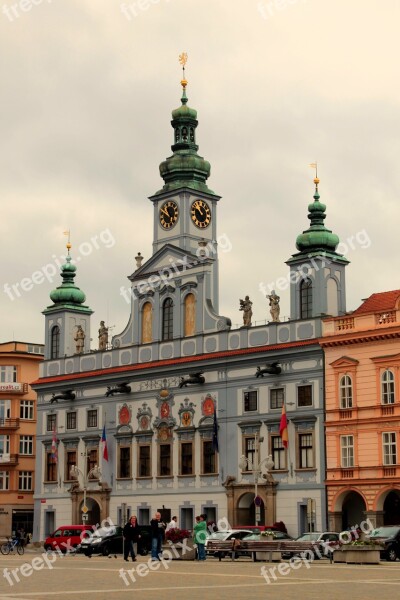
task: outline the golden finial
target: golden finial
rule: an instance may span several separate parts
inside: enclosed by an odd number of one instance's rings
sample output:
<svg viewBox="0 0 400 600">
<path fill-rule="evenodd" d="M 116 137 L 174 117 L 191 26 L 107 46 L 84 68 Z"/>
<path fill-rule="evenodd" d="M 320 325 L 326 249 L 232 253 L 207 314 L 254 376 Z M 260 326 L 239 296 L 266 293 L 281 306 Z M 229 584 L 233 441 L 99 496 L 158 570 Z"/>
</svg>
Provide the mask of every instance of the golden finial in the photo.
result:
<svg viewBox="0 0 400 600">
<path fill-rule="evenodd" d="M 72 246 L 70 242 L 70 230 L 68 230 L 63 232 L 64 235 L 68 236 L 68 241 L 66 245 L 67 250 L 69 255 L 70 250 Z"/>
<path fill-rule="evenodd" d="M 185 66 L 187 62 L 188 58 L 188 54 L 186 53 L 181 53 L 179 56 L 179 61 L 182 66 L 183 76 L 181 83 L 181 84 L 184 90 L 185 89 L 188 83 L 185 77 Z"/>
<path fill-rule="evenodd" d="M 318 188 L 318 185 L 320 181 L 317 175 L 317 162 L 316 162 L 309 164 L 309 168 L 310 167 L 315 169 L 315 174 L 314 183 Z"/>
</svg>

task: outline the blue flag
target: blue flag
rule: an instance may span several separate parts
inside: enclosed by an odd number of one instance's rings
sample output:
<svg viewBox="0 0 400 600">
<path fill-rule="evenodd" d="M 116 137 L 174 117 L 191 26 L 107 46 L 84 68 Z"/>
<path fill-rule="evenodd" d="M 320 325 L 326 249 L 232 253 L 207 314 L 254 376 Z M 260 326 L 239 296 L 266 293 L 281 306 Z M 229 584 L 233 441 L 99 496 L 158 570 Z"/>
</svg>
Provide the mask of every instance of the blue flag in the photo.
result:
<svg viewBox="0 0 400 600">
<path fill-rule="evenodd" d="M 218 435 L 218 426 L 216 410 L 216 406 L 214 403 L 213 427 L 213 435 L 212 442 L 214 451 L 219 452 Z"/>
</svg>

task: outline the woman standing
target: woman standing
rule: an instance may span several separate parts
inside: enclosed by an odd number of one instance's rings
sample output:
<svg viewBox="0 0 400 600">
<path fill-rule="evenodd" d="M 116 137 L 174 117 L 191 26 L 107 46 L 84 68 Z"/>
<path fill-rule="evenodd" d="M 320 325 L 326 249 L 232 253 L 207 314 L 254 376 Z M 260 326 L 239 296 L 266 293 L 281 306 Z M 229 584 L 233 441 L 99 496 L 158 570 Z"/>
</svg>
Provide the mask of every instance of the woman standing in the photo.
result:
<svg viewBox="0 0 400 600">
<path fill-rule="evenodd" d="M 131 516 L 130 520 L 125 526 L 123 530 L 124 544 L 124 560 L 128 561 L 129 554 L 131 554 L 132 561 L 136 561 L 136 558 L 134 544 L 137 544 L 138 540 L 141 536 L 140 535 L 140 528 L 138 524 L 136 516 Z"/>
</svg>

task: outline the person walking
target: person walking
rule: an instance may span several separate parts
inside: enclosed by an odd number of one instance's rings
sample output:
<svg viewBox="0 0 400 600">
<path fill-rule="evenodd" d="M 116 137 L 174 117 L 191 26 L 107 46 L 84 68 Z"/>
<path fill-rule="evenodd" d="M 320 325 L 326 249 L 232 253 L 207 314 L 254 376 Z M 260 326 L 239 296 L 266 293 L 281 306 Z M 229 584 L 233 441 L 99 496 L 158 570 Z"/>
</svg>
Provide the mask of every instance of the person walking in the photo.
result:
<svg viewBox="0 0 400 600">
<path fill-rule="evenodd" d="M 156 512 L 153 518 L 150 522 L 152 539 L 152 545 L 151 556 L 152 560 L 161 560 L 162 548 L 162 544 L 164 536 L 164 532 L 166 525 L 161 520 L 161 512 Z"/>
<path fill-rule="evenodd" d="M 130 553 L 133 562 L 136 561 L 135 549 L 134 546 L 138 541 L 140 537 L 140 528 L 138 524 L 136 516 L 131 516 L 129 521 L 125 525 L 123 530 L 124 544 L 124 560 L 128 562 L 128 557 Z"/>
<path fill-rule="evenodd" d="M 205 543 L 207 535 L 207 525 L 203 515 L 198 516 L 200 517 L 196 517 L 196 523 L 194 526 L 194 540 L 197 546 L 197 561 L 205 561 L 206 559 L 205 547 Z"/>
</svg>

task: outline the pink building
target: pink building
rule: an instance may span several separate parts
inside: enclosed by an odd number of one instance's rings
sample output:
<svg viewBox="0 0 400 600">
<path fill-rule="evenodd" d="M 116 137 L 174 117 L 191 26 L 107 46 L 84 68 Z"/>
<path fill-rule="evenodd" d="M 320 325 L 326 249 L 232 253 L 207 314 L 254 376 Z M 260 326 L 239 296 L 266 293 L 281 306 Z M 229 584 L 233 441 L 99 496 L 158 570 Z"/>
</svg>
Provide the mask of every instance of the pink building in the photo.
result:
<svg viewBox="0 0 400 600">
<path fill-rule="evenodd" d="M 400 466 L 399 462 L 400 438 L 400 289 L 395 291 L 373 294 L 355 311 L 342 317 L 328 318 L 324 320 L 321 344 L 325 352 L 326 386 L 326 412 L 327 494 L 329 529 L 338 531 L 359 524 L 368 517 L 375 525 L 400 524 Z"/>
</svg>

